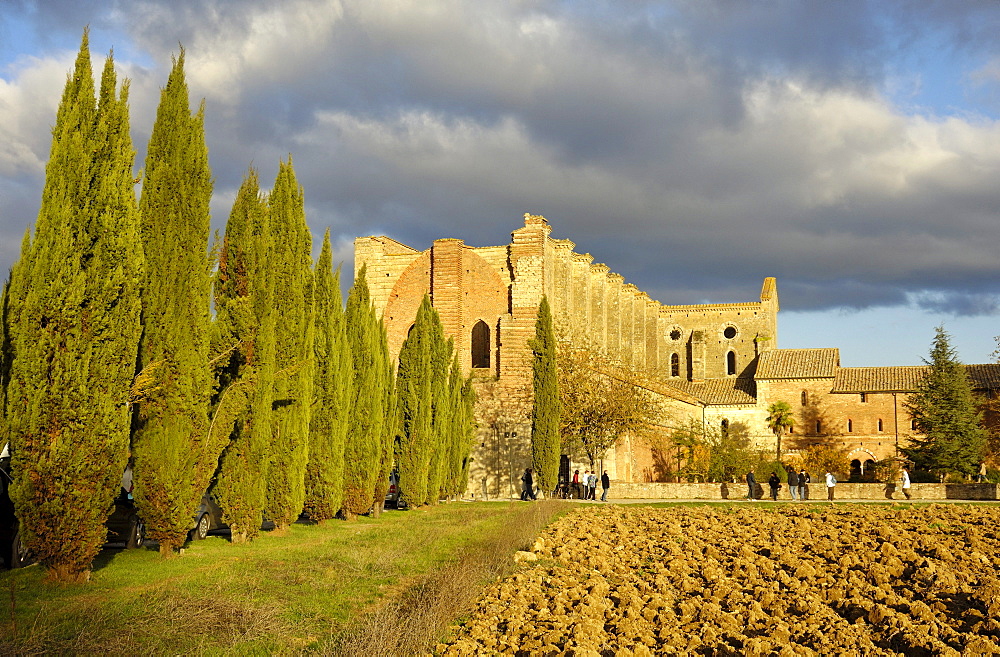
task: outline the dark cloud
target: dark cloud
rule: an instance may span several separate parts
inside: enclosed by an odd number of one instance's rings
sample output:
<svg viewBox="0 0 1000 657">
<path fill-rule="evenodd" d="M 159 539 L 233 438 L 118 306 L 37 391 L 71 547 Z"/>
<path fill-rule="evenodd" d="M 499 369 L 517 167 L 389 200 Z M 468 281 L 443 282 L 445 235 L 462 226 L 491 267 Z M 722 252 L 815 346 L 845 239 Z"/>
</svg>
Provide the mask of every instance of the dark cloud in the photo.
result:
<svg viewBox="0 0 1000 657">
<path fill-rule="evenodd" d="M 914 63 L 945 55 L 983 66 L 999 57 L 995 3 L 869 1 L 736 3 L 727 1 L 478 3 L 453 0 L 416 3 L 200 0 L 92 2 L 18 2 L 7 8 L 54 46 L 72 48 L 84 23 L 103 35 L 120 33 L 134 59 L 119 58 L 133 80 L 133 126 L 140 159 L 172 52 L 185 45 L 192 97 L 206 97 L 208 142 L 215 177 L 214 224 L 223 227 L 230 201 L 248 166 L 256 166 L 265 185 L 275 176 L 278 159 L 293 154 L 317 243 L 327 226 L 343 246 L 356 235 L 385 233 L 421 249 L 440 237 L 459 237 L 472 245 L 504 244 L 525 211 L 547 215 L 555 237 L 567 238 L 664 303 L 754 299 L 764 276 L 778 276 L 783 309 L 865 308 L 914 303 L 931 310 L 967 315 L 996 313 L 1000 192 L 1000 126 L 977 109 L 950 117 L 924 116 L 892 106 L 887 88 Z M 4 265 L 40 197 L 40 170 L 0 180 Z M 12 141 L 45 160 L 47 133 L 24 116 L 55 116 L 34 94 Z M 1000 84 L 984 76 L 979 91 L 988 97 Z M 10 76 L 10 87 L 25 88 L 27 78 Z M 0 177 L 7 159 L 0 148 Z"/>
</svg>

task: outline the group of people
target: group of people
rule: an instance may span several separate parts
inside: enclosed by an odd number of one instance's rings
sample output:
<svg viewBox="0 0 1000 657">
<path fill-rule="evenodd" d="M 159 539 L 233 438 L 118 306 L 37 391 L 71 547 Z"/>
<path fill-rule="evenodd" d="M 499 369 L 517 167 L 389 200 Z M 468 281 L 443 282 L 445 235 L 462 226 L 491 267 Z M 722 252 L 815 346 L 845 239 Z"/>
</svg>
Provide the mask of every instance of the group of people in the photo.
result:
<svg viewBox="0 0 1000 657">
<path fill-rule="evenodd" d="M 802 468 L 796 473 L 793 468 L 788 468 L 787 473 L 787 482 L 791 499 L 808 500 L 808 486 L 811 481 L 811 476 Z M 837 482 L 835 475 L 827 470 L 824 478 L 827 491 L 827 499 L 832 502 L 835 497 L 835 489 Z M 772 472 L 767 480 L 772 500 L 777 501 L 781 483 L 777 473 Z M 756 488 L 757 484 L 754 472 L 750 471 L 746 476 L 746 482 L 748 487 L 747 498 L 752 501 L 756 499 Z M 911 482 L 908 470 L 903 468 L 901 474 L 901 489 L 907 501 L 911 498 L 910 493 Z"/>
<path fill-rule="evenodd" d="M 565 477 L 561 477 L 555 492 L 555 497 L 565 499 L 573 498 L 587 500 L 596 500 L 596 490 L 599 479 L 603 490 L 601 501 L 607 501 L 607 497 L 610 486 L 610 478 L 606 470 L 599 477 L 596 470 L 592 472 L 587 470 L 581 475 L 579 470 L 575 470 L 571 481 L 566 481 Z"/>
</svg>

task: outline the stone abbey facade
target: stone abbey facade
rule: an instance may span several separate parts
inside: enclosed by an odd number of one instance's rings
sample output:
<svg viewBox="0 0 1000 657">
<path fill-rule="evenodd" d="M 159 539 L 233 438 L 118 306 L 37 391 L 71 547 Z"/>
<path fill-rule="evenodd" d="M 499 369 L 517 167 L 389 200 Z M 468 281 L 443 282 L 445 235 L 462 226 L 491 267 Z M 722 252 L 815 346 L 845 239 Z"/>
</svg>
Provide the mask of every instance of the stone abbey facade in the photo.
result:
<svg viewBox="0 0 1000 657">
<path fill-rule="evenodd" d="M 527 214 L 508 245 L 471 248 L 458 239 L 439 239 L 423 252 L 383 236 L 359 237 L 355 242 L 355 272 L 365 265 L 373 303 L 386 324 L 390 353 L 397 358 L 424 294 L 429 294 L 447 335 L 453 337 L 464 371 L 473 374 L 478 394 L 479 442 L 474 451 L 469 491 L 502 498 L 514 490 L 517 477 L 530 462 L 531 340 L 541 298 L 547 296 L 557 323 L 640 376 L 664 408 L 664 428 L 692 420 L 721 427 L 740 425 L 763 448 L 774 449 L 775 438 L 766 426 L 767 405 L 780 400 L 790 403 L 795 413 L 795 427 L 783 444 L 791 450 L 834 439 L 852 451 L 850 457 L 859 470 L 894 453 L 912 434 L 911 421 L 902 403 L 922 374 L 923 367 L 841 368 L 838 349 L 778 349 L 777 319 L 779 307 L 776 279 L 764 278 L 759 300 L 721 304 L 663 305 L 587 254 L 575 253 L 573 241 L 551 238 L 549 223 L 541 216 Z M 656 446 L 625 436 L 613 454 L 607 454 L 602 466 L 617 481 L 659 481 L 666 476 L 665 456 Z M 999 365 L 968 366 L 977 388 L 1000 390 Z M 566 455 L 563 468 L 577 468 Z"/>
</svg>

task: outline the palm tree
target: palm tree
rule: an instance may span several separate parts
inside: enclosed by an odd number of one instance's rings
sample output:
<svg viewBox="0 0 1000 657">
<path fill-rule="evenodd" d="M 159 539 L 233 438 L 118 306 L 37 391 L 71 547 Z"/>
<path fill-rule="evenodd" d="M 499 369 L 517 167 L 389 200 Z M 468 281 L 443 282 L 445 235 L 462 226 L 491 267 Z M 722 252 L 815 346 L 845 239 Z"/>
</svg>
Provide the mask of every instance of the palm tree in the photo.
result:
<svg viewBox="0 0 1000 657">
<path fill-rule="evenodd" d="M 776 453 L 776 460 L 781 461 L 781 439 L 787 430 L 793 426 L 794 422 L 791 409 L 788 403 L 783 401 L 779 401 L 771 404 L 768 408 L 767 424 L 769 428 L 775 435 L 777 440 Z"/>
</svg>

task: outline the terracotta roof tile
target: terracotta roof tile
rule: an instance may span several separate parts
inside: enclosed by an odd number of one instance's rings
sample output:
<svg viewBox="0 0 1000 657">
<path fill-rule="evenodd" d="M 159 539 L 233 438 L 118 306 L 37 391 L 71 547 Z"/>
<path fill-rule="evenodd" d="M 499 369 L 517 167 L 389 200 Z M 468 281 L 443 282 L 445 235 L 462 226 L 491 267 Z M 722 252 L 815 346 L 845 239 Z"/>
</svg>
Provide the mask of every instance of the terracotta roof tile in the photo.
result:
<svg viewBox="0 0 1000 657">
<path fill-rule="evenodd" d="M 815 348 L 813 349 L 776 349 L 763 352 L 759 358 L 755 378 L 762 379 L 833 378 L 839 365 L 839 348 Z"/>
<path fill-rule="evenodd" d="M 832 393 L 891 392 L 912 392 L 929 370 L 929 366 L 917 366 L 863 367 L 839 368 L 836 375 L 832 389 Z M 982 390 L 989 389 L 1000 389 L 1000 364 L 972 364 L 966 366 L 967 373 L 974 389 Z"/>
<path fill-rule="evenodd" d="M 697 383 L 681 380 L 669 380 L 667 384 L 683 392 L 699 399 L 707 405 L 754 405 L 756 401 L 756 382 L 751 378 L 745 377 L 737 378 L 711 379 Z"/>
</svg>

